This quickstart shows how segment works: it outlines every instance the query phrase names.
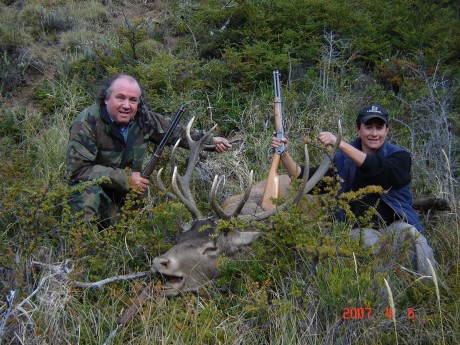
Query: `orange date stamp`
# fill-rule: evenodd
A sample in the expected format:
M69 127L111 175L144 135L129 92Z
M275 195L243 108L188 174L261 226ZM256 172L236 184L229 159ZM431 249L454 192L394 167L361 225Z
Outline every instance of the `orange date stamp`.
M370 319L373 314L373 309L370 307L346 307L342 309L342 320L355 320ZM390 319L393 319L396 315L396 310L389 307L385 309L385 316ZM405 314L408 320L412 320L416 317L415 312L415 308L409 307Z

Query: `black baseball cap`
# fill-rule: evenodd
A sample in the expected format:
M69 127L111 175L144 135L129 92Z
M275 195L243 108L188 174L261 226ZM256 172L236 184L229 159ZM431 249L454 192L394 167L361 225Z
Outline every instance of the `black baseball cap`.
M384 121L385 124L388 124L389 113L388 110L377 105L372 105L361 108L358 112L358 113L356 121L357 124L361 123L365 123L371 119L374 118L378 118Z

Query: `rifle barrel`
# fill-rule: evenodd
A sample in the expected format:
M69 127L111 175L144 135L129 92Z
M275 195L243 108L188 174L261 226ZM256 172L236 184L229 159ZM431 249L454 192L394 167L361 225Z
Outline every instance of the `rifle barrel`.
M156 148L151 158L141 173L141 176L148 179L153 172L157 165L161 156L163 150L170 138L174 131L182 116L185 111L184 105L181 105L179 109L176 114L172 120L168 129L160 142Z
M280 74L278 70L273 71L274 85L274 90L275 98L274 102L275 112L275 125L276 137L281 139L285 137L284 128L284 119L282 105L282 101L280 83ZM281 145L275 149L275 154L281 155L285 150L285 144L281 141Z

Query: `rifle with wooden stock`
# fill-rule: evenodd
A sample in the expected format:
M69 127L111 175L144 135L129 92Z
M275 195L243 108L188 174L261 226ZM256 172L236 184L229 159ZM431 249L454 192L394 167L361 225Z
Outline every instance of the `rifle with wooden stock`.
M273 209L275 206L271 200L279 197L280 187L278 169L281 156L285 150L285 144L282 142L278 148L274 149L272 161L264 192L261 204L262 209L266 210ZM274 123L277 138L285 138L281 92L280 87L280 74L278 70L273 71L274 87Z
M182 104L176 114L172 120L170 125L167 131L158 145L154 153L149 161L142 171L140 175L144 178L149 179L151 175L157 166L164 148L175 129L185 110L184 104L183 106Z

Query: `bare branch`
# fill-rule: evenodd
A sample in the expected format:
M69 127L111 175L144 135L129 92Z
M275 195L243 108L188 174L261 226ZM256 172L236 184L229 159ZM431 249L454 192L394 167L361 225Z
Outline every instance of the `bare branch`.
M11 314L13 302L15 294L15 290L11 290L8 296L5 297L6 307L6 309L0 321L0 341L3 337L3 335L6 324L8 319Z
M46 279L50 278L54 276L58 276L62 280L71 283L77 287L84 288L99 288L106 284L118 281L124 281L144 277L156 272L154 271L149 271L139 272L131 274L111 277L95 282L82 282L73 280L67 276L72 271L67 268L62 266L54 265L33 261L32 263L32 267L46 268L52 273L51 275L43 278L37 288L28 298L32 297L38 290ZM21 304L25 303L23 301Z

